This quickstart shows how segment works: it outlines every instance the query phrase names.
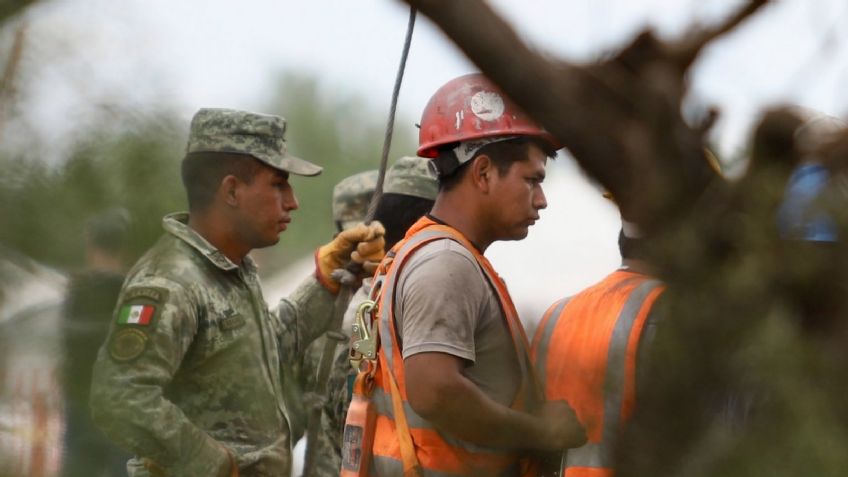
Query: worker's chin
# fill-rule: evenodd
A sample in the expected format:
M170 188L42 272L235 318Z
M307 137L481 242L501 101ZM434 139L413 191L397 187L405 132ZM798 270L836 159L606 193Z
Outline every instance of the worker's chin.
M517 228L513 230L507 235L500 240L507 241L519 241L524 239L528 236L529 230L527 227L520 227L522 228Z

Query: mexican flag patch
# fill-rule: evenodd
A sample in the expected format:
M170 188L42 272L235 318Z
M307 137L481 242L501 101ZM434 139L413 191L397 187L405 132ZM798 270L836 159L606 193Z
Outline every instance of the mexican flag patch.
M125 324L148 325L153 317L155 311L155 307L151 305L123 305L118 313L117 324Z

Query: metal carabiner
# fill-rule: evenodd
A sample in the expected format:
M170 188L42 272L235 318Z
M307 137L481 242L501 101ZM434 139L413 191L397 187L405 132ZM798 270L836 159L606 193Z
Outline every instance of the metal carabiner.
M355 318L352 328L353 335L349 352L349 359L353 368L358 371L363 360L374 361L377 356L377 341L376 334L372 328L373 319L371 319L371 313L376 306L375 302L371 300L366 300L357 307Z

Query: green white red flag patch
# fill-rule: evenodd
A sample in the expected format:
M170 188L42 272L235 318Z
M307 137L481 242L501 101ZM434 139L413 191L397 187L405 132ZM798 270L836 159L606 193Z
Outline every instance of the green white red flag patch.
M155 311L155 307L151 305L123 305L119 312L117 322L119 324L125 324L148 325L153 317Z

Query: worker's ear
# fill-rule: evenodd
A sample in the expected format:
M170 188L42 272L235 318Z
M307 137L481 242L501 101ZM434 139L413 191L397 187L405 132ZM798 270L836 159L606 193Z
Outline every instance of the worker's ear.
M479 190L485 193L488 193L490 189L490 183L492 175L495 170L495 166L490 157L486 154L481 154L472 161L470 173L472 182Z

